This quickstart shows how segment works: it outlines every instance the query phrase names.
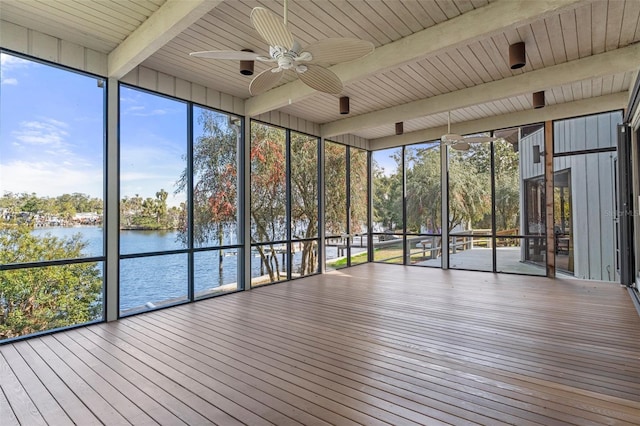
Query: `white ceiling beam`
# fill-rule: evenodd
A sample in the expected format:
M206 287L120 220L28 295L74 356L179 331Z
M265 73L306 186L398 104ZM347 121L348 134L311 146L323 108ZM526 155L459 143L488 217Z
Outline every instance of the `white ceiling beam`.
M359 130L449 111L474 105L486 103L496 100L541 91L571 83L637 69L640 53L640 43L627 47L533 71L511 77L440 95L407 103L361 115L328 123L321 126L321 136L326 138L342 134L354 133Z
M591 0L498 0L488 5L471 11L378 48L371 54L359 60L338 64L330 68L345 83L356 81L364 78L440 52L458 46L491 36L565 10L574 8ZM245 106L245 116L255 116L294 103L312 95L315 91L297 80L271 90L265 93L247 100Z
M135 30L117 47L108 55L108 77L120 79L171 40L223 1L221 0L168 0Z
M543 108L522 111L464 122L455 123L452 127L456 134L471 134L543 122L548 121L598 113L625 108L627 105L628 91L571 102L547 106ZM369 141L370 150L376 150L429 141L439 140L441 136L447 132L447 126L441 126L408 133L397 136L391 136L373 139Z

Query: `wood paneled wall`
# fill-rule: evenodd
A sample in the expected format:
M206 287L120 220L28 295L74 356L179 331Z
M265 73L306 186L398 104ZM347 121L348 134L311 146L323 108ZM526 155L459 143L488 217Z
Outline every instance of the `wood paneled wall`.
M107 76L107 55L82 46L4 21L0 21L0 45L4 48L55 63L102 76Z

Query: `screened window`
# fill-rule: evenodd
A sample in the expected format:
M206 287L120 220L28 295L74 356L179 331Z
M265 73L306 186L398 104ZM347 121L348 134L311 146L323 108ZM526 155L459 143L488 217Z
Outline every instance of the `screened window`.
M95 77L1 52L0 57L2 65L2 82L0 102L0 238L0 340L101 320L103 316L103 301L104 239L102 226L104 209L104 180L105 82Z

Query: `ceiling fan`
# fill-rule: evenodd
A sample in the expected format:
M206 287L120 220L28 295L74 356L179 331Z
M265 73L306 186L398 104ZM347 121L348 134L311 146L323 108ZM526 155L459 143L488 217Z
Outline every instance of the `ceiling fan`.
M284 0L284 22L270 11L261 7L256 7L251 11L250 19L255 29L269 45L269 56L263 56L253 52L216 50L189 53L191 56L215 59L258 61L277 65L260 73L252 79L249 88L251 95L258 95L275 86L281 79L286 70L294 71L303 82L312 88L319 91L332 94L338 94L342 92L343 86L342 82L336 74L325 67L329 65L352 60L365 56L374 50L374 45L368 41L351 38L330 38L312 43L303 49L299 43L293 39L291 32L287 29L288 11L288 0Z
M450 146L454 149L462 151L466 151L470 149L470 144L475 143L483 143L496 141L501 138L496 137L484 136L470 136L464 137L458 134L452 134L450 126L450 110L448 113L448 127L447 134L442 135L441 140L442 144Z

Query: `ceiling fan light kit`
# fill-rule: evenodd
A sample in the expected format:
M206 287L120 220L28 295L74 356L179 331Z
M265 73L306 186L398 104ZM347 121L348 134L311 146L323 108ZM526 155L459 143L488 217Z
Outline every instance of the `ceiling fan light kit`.
M519 42L509 46L509 63L511 69L518 69L524 67L526 64L526 59L525 42Z
M341 115L349 114L350 110L350 101L348 96L343 96L339 98L339 111Z
M191 56L208 58L247 61L258 61L276 65L256 75L251 82L249 88L251 95L258 95L276 86L281 79L285 71L295 72L302 82L316 90L331 94L340 94L344 87L339 77L327 67L341 62L355 60L369 54L374 50L374 45L368 41L350 38L332 38L316 41L304 48L295 40L287 27L288 8L285 0L284 5L284 21L263 7L256 7L251 11L250 19L253 26L260 35L269 45L269 57L263 56L247 51L215 51L192 52ZM241 62L241 73L244 73Z

